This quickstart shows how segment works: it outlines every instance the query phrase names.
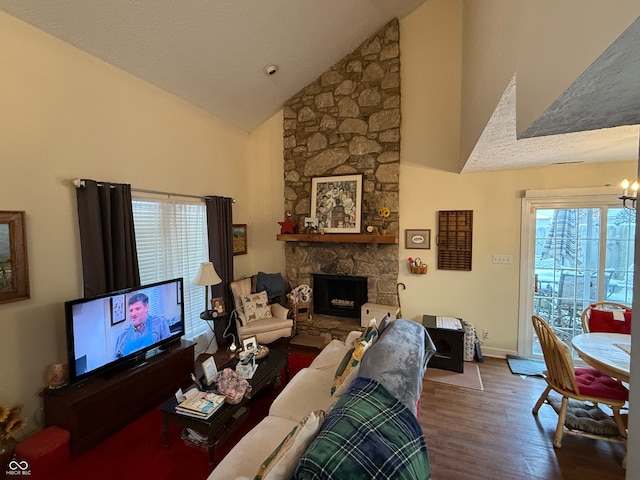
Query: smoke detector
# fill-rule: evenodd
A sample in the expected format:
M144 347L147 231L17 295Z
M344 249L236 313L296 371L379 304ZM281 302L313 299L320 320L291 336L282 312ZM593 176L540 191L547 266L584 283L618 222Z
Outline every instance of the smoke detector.
M278 66L274 64L269 64L264 67L264 72L265 74L270 76L275 74L278 70Z

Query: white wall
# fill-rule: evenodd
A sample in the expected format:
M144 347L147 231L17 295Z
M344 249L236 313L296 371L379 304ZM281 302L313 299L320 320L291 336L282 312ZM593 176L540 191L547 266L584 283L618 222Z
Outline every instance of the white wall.
M82 296L80 255L75 194L70 180L77 177L128 183L134 187L199 195L212 194L235 197L234 218L243 223L250 219L251 197L246 189L249 135L164 92L94 58L5 14L0 12L0 179L0 210L26 210L28 255L31 292L29 300L0 305L0 405L24 404L29 423L26 433L38 428L33 415L42 403L37 393L45 386L46 372L50 364L65 361L64 302Z
M401 228L430 228L432 233L432 250L406 250L403 237L400 246L400 270L399 281L405 283L407 288L401 295L403 316L419 320L424 313L461 317L473 323L480 333L484 329L489 330L489 338L483 346L484 354L503 356L517 351L519 305L521 197L525 189L592 187L614 184L635 170L635 161L590 166L562 166L479 174L459 175L414 164L411 160L411 147L403 150L401 166ZM468 272L437 270L435 239L437 231L437 214L438 210L473 210L473 235L472 270ZM430 267L427 275L414 275L409 272L406 258L418 256ZM507 254L512 256L514 262L509 265L496 265L491 263L492 254ZM419 152L428 152L428 145L422 145Z
M283 114L281 110L251 133L249 147L249 159L248 163L250 171L248 186L249 200L252 207L249 222L249 249L253 254L253 262L249 265L245 265L236 272L236 278L243 276L254 274L259 271L267 273L284 272L285 259L284 254L284 242L276 241L276 236L280 231L280 227L277 222L284 220L283 196L284 192L283 137Z

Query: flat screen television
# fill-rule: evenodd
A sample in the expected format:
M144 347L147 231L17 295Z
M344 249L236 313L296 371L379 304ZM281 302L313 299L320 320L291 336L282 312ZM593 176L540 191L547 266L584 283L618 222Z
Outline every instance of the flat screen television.
M112 373L119 368L128 368L145 360L152 353L157 353L162 347L179 340L185 332L184 309L183 278L177 278L143 286L107 293L102 295L65 302L68 368L70 384L76 383L95 375Z

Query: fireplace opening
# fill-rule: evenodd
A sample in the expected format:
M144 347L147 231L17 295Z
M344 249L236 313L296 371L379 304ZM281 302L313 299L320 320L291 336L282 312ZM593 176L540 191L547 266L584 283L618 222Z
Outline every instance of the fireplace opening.
M313 306L315 314L321 314L351 318L360 318L361 312L361 308L368 300L368 292L367 277L361 276L329 275L327 274L312 274L313 284Z

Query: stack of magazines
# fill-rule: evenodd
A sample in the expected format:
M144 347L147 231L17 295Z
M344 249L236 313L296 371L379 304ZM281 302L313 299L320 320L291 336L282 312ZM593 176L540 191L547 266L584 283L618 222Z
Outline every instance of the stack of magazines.
M181 437L186 444L192 446L200 447L208 445L209 441L207 436L193 429L189 428L184 428L181 434Z
M186 398L176 406L176 412L181 414L198 418L206 419L210 418L213 414L225 401L225 396L209 392L204 392L194 388L185 393Z

